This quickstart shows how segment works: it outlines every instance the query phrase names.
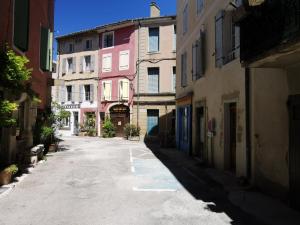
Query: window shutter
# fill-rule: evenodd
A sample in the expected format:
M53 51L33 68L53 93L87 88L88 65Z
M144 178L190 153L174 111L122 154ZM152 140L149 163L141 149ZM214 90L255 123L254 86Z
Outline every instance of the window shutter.
M49 41L48 39L49 43L48 45L49 57L49 71L52 72L53 62L53 32L49 32Z
M149 52L155 52L159 51L159 28L149 28Z
M90 87L90 101L94 101L94 84L91 84Z
M82 56L80 56L80 73L83 73L83 67L84 69L83 65L84 57Z
M235 44L234 48L235 50L235 54L236 58L239 58L240 56L240 28L239 26L235 26Z
M148 92L151 93L159 93L159 68L149 68L148 71Z
M104 100L111 100L111 83L106 81L107 82L103 82L103 88Z
M62 60L62 75L65 75L66 73L66 66L67 66L66 62L66 58L65 58L63 59Z
M111 69L112 65L112 54L105 54L103 55L102 66L102 72L111 72L112 68Z
M177 32L176 28L177 30L176 25L174 25L173 28L173 51L176 51L176 45L177 43L176 44L177 40Z
M95 55L91 55L91 67L90 72L94 72L95 70Z
M72 72L75 73L76 73L76 57L73 57L72 62L73 63L72 66Z
M198 44L197 42L194 46L193 44L192 51L192 79L195 80L196 80L197 76L197 44Z
M197 74L198 78L203 76L205 72L205 49L204 45L205 41L205 34L206 33L202 32L200 33L200 37L198 41L197 56Z
M89 46L91 50L93 47L93 42L94 41L90 40L90 46Z
M48 71L50 70L49 65L50 67L50 55L49 48L50 30L47 28L41 27L40 34L40 68L44 71Z
M175 93L176 91L176 67L173 67L173 75L172 73L173 78L172 76L173 81L173 85L172 89Z
M215 18L215 59L216 67L221 68L223 65L224 54L223 53L223 29L224 17L225 11L223 10L221 10L217 15Z
M83 102L84 92L84 85L79 85L79 102Z
M28 50L29 30L29 14L30 16L29 9L30 9L29 0L15 0L14 3L14 43L19 49L23 51L27 51Z
M129 68L129 51L121 51L119 54L119 68L120 72L122 70L128 70Z
M127 81L123 81L123 94L122 92L123 96L123 99L128 100L129 98L129 81L125 80Z

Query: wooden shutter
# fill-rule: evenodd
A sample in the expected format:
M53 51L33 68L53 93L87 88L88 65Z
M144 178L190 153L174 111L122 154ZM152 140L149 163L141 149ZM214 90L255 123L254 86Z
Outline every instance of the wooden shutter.
M159 93L159 68L149 68L148 71L148 92L151 93Z
M112 54L105 54L103 55L102 66L102 72L111 72L112 68Z
M76 57L73 57L72 60L72 64L73 62L72 67L72 72L75 73L76 73Z
M94 101L94 84L91 84L90 87L90 101Z
M91 55L91 65L90 72L94 72L95 70L95 55Z
M199 40L197 42L197 78L199 78L203 76L205 71L205 54L204 47L205 35L203 31L202 33L201 31Z
M187 85L187 54L185 51L185 53L181 55L181 86L184 87Z
M119 68L120 72L122 70L128 70L129 68L129 52L128 50L126 51L121 51L119 54Z
M29 0L15 0L14 3L14 43L19 49L23 51L27 51L28 50L29 30L30 12L29 14L30 7Z
M84 65L83 61L84 63L84 57L82 56L80 56L80 73L83 73L83 67L84 69L83 63Z
M50 34L50 30L47 28L41 27L40 34L40 68L44 71L49 71L50 69L50 53L49 48L50 48L49 44Z
M66 73L66 67L67 65L66 60L68 59L65 58L63 59L62 60L62 75L65 75Z
M197 76L197 43L198 45L197 41L196 44L193 44L192 49L192 79L195 80L196 80Z
M158 52L159 50L159 28L157 27L155 28L149 28L149 52Z
M223 29L224 17L225 11L221 9L215 18L215 63L216 67L221 68L223 65L223 61L224 57L223 52Z

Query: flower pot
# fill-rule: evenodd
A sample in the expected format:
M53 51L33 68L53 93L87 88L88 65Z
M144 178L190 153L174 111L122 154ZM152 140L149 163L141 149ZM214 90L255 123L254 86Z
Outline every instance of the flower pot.
M3 171L0 172L0 185L6 185L10 183L11 183L12 177L12 173L8 172L7 172L3 170Z
M49 152L56 152L57 150L57 145L55 144L51 144L49 147L48 153Z

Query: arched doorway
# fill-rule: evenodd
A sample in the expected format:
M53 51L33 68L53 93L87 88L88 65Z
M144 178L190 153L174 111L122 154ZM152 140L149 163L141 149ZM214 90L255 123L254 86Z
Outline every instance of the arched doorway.
M112 122L116 128L116 136L119 137L123 137L124 135L124 130L125 124L129 123L130 121L130 110L128 106L121 104L113 106L110 109L110 117Z

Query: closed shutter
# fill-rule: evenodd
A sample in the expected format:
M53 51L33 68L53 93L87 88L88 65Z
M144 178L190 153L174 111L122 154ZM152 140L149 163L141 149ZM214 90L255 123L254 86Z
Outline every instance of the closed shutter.
M197 73L197 79L203 76L205 71L205 60L204 43L204 39L205 35L203 31L202 33L201 31L199 40L197 42Z
M181 86L184 87L187 85L187 54L185 51L185 53L181 55Z
M111 83L109 82L103 82L103 88L104 100L111 100Z
M122 70L128 70L129 68L129 51L121 51L119 54L119 68L120 72Z
M91 55L91 65L90 72L94 72L95 70L95 55Z
M29 30L29 19L30 21L29 14L30 16L29 9L30 9L29 0L15 0L14 3L14 45L23 51L27 51L28 50Z
M105 54L103 55L102 66L102 72L111 72L112 68L112 54Z
M128 100L129 98L129 81L127 80L124 80L120 81L120 96L122 100Z
M239 26L235 26L235 47L234 45L235 53L235 57L238 58L240 57L240 28Z
M62 75L65 75L66 73L66 66L67 66L66 62L66 58L65 58L63 59L62 60Z
M40 68L44 71L49 71L50 69L50 53L49 48L50 30L47 28L41 27L40 34Z
M90 87L90 101L94 101L94 84L91 84Z
M73 62L72 67L72 72L75 73L76 73L76 57L73 57L72 60L72 64Z
M80 56L80 73L83 73L84 64L83 66L84 62L84 57L82 56Z
M159 28L149 28L149 52L158 52L159 50Z
M192 79L195 80L196 80L197 76L197 42L196 44L192 46Z
M49 32L49 38L48 42L49 42L48 46L49 56L49 71L52 72L54 71L52 71L53 69L53 32Z
M151 93L159 93L159 68L149 68L148 71L148 92Z
M223 27L225 11L223 10L221 10L217 15L215 18L215 61L216 67L221 68L223 65L224 54L223 53Z

